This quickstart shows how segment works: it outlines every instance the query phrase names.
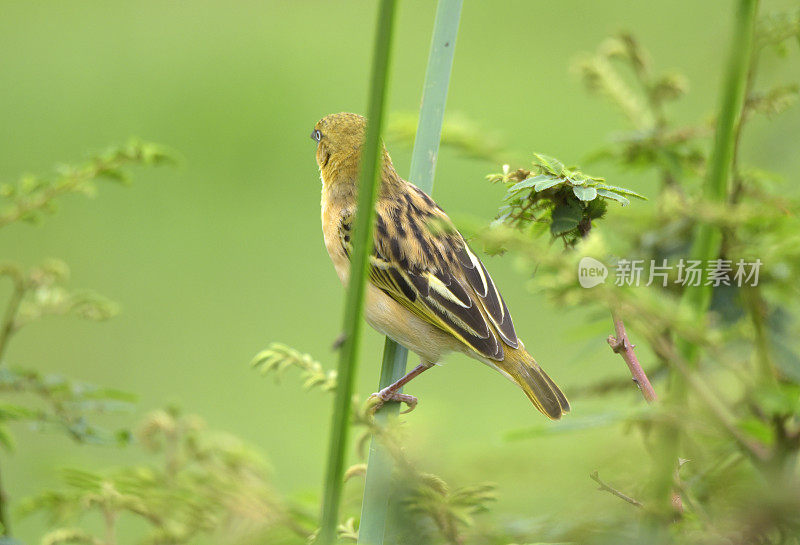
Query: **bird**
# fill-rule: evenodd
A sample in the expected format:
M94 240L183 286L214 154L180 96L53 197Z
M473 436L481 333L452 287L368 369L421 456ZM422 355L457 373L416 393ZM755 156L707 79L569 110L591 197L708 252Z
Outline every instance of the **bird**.
M406 403L408 412L417 405L418 398L399 392L409 381L440 362L447 353L460 352L491 367L519 386L538 410L554 421L570 411L569 402L561 390L530 355L517 335L508 307L488 272L444 211L422 190L399 176L385 147L381 144L380 186L376 200L373 245L369 259L364 315L369 325L419 356L421 363L399 380L373 395L377 407L387 402ZM339 278L346 287L349 279L352 250L351 236L355 219L361 153L367 125L365 117L354 113L343 112L325 116L315 124L311 137L316 143L316 158L322 184L321 213L324 243Z

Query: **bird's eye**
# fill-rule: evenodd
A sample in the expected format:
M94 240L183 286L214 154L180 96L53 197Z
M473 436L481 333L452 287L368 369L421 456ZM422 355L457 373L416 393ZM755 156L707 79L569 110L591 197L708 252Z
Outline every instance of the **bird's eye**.
M319 130L315 130L311 133L310 137L317 142L320 142L322 135L320 131Z

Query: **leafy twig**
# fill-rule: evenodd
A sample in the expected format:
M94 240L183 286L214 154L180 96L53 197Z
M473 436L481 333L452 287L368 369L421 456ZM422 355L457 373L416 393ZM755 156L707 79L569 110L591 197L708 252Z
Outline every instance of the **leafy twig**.
M372 406L375 400L368 400L362 404L353 396L352 426L364 430L356 442L356 450L361 458L366 458L366 446L370 446L369 456L370 471L380 471L385 481L379 484L387 491L391 490L394 497L405 497L404 504L410 511L423 515L430 516L441 535L451 543L461 543L461 526L472 525L471 515L486 510L486 503L494 499L494 485L483 484L452 489L440 477L421 472L414 464L405 451L400 419L389 417L386 411L379 411L377 415L373 414ZM280 344L274 343L268 349L261 352L254 360L254 364L264 372L277 372L292 366L302 368L305 386L323 384L324 380L312 380L316 377L327 377L332 371L327 372L309 355ZM358 475L367 476L367 464L352 465L344 474L344 482ZM368 525L362 516L360 528L362 540L374 535L376 519L368 519ZM354 539L357 533L353 532L349 521L339 526L339 539ZM394 354L391 348L387 348L385 363L394 361ZM334 392L335 388L322 387L326 391ZM382 454L378 457L374 456L376 451ZM385 528L382 521L379 528ZM372 516L378 511L373 509ZM343 528L349 530L342 533Z
M599 490L608 492L628 503L637 507L642 508L643 504L637 500L623 493L601 480L597 470L595 470L588 476L599 485Z
M11 198L13 203L0 213L0 228L21 220L34 221L39 212L52 210L55 199L66 194L75 193L93 194L95 190L94 180L102 177L123 182L129 180L123 167L135 164L152 165L173 161L170 155L156 144L141 142L133 140L125 146L113 148L80 167L62 167L56 180L51 183L36 177L28 176L23 178L16 185L4 184L0 188L0 196Z
M52 543L68 543L71 535L80 536L80 543L111 545L122 538L115 537L115 528L127 518L138 519L146 524L146 533L140 541L144 543L169 543L174 545L194 543L204 535L224 532L226 539L246 528L268 531L273 528L283 527L305 538L310 532L277 496L270 485L268 464L259 453L232 436L207 429L199 416L180 414L175 408L153 412L147 416L137 430L138 444L151 454L147 463L111 471L96 472L80 470L64 470L64 489L47 491L24 502L20 510L23 516L44 511L61 523L68 522L89 511L100 515L106 525L95 529L103 537L96 537L81 530L60 528L48 535Z
M295 367L300 370L304 389L310 389L318 387L325 391L333 391L336 386L336 370L325 371L320 363L314 359L311 355L302 353L288 346L278 343L272 343L268 348L260 352L253 358L251 365L256 368L264 375L273 372L278 378L288 367Z
M504 165L502 173L491 174L486 177L492 183L503 183L507 188L504 206L500 208L495 224L504 223L521 230L549 223L551 236L563 238L567 247L575 246L580 239L585 237L591 228L592 221L603 217L607 209L606 200L613 200L624 206L630 203L629 197L646 198L632 190L607 184L604 178L586 174L577 167L567 167L560 160L535 152L531 169L520 168L512 172L508 165Z

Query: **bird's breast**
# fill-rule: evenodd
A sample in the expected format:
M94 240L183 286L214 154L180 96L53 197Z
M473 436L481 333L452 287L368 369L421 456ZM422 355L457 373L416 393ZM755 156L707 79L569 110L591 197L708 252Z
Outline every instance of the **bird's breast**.
M323 236L326 249L333 263L337 274L343 284L346 285L349 278L350 262L348 257L341 242L339 230L339 224L343 209L330 202L323 193L322 205L321 208Z

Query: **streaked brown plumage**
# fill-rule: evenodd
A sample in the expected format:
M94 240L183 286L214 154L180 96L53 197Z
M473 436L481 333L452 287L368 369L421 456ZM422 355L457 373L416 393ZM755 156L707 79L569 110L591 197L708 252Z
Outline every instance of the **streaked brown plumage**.
M536 407L550 418L557 419L570 410L565 396L528 353L518 338L507 306L482 263L471 251L446 214L420 189L400 178L384 148L380 190L376 204L376 219L373 250L370 260L366 305L366 319L371 326L418 354L423 364L411 378L452 351L461 352L492 367L520 386ZM316 124L312 136L318 143L316 155L322 181L322 220L325 243L340 279L346 284L349 278L350 236L357 203L356 195L360 156L366 123L363 117L350 113L327 115ZM380 392L384 400L393 399L416 403L415 397L395 394L398 387Z

